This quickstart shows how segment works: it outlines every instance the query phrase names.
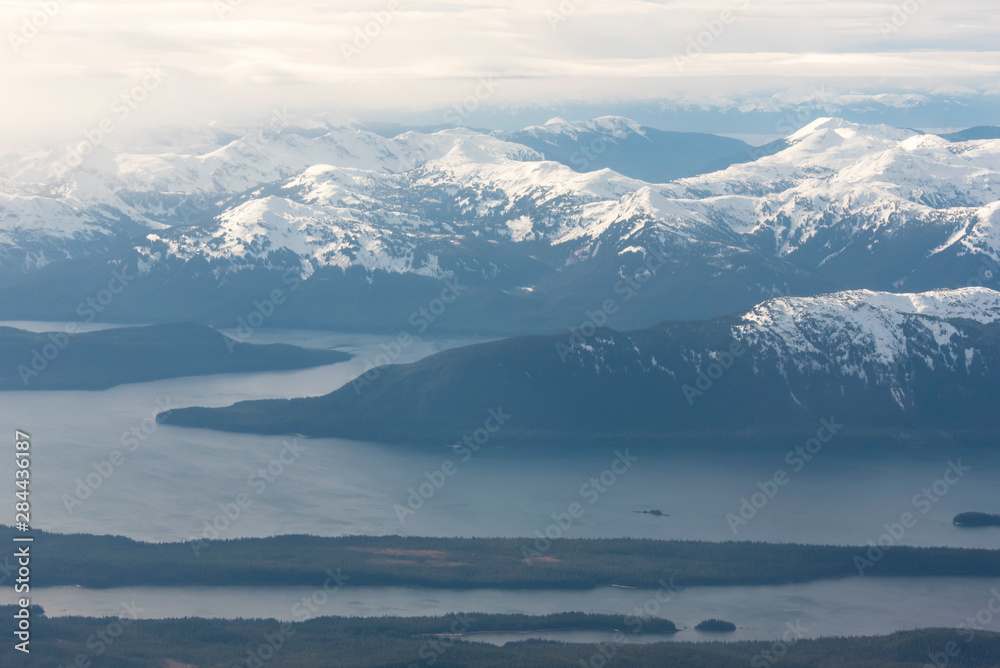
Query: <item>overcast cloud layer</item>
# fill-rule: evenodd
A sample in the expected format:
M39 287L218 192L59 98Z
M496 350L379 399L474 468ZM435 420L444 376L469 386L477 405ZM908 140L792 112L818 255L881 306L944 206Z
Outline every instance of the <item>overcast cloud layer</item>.
M484 104L512 107L533 103L671 98L717 99L757 90L810 89L952 91L996 96L1000 90L1000 4L983 0L908 0L901 2L830 0L722 0L665 2L634 0L511 0L334 2L238 0L112 2L108 0L42 0L38 2L0 2L2 126L52 134L74 132L108 115L124 93L134 123L174 119L266 115L275 104L360 116L447 107L479 91Z

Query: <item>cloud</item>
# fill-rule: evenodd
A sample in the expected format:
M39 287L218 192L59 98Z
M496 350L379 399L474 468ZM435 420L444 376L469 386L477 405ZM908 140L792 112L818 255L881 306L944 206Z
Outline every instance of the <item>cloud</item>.
M493 104L547 103L564 99L643 99L710 92L718 96L794 84L920 87L930 90L946 85L976 87L995 80L1000 66L1000 8L974 0L892 3L846 0L754 0L670 1L522 0L412 3L408 0L353 2L235 0L116 2L109 0L46 0L38 2L0 2L0 67L7 103L0 111L2 125L66 133L102 115L118 93L149 65L167 70L170 80L136 111L135 122L184 116L262 114L274 104L357 112L444 107L466 97L484 76L501 81ZM680 68L677 57L694 56Z

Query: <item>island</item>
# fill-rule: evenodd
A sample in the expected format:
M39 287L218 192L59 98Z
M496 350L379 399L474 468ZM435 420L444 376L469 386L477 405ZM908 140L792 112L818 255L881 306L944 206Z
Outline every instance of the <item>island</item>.
M991 514L979 512L964 512L955 516L953 523L960 526L984 527L989 526L1000 526L1000 514Z
M627 617L573 614L538 616L469 613L432 617L324 617L290 622L262 619L160 619L49 617L32 608L32 628L43 641L31 645L31 653L19 658L18 666L45 668L61 665L87 665L121 665L153 668L167 666L281 666L285 668L381 668L385 666L472 666L538 668L557 666L601 665L610 656L607 664L640 668L699 668L705 666L748 666L761 656L762 642L659 642L648 644L629 643L637 625ZM790 665L836 668L877 668L880 657L890 656L898 667L924 665L929 647L967 647L960 629L923 629L873 637L802 639L788 652ZM478 633L517 632L581 624L598 628L617 627L613 642L581 644L526 639L498 646L482 642L466 642ZM1000 653L1000 633L977 632L974 652L970 650L962 665L968 668L989 668ZM10 634L15 606L0 606L0 613ZM100 664L94 664L94 647L101 648ZM113 643L99 640L119 632ZM641 633L655 632L644 624Z
M694 629L705 632L716 632L723 633L736 631L736 625L731 622L721 620L712 618L712 619L704 620L696 625Z
M658 517L669 517L669 515L664 513L658 509L650 509L652 510L632 511L638 514L647 514Z
M448 589L594 589L614 585L644 589L779 584L858 576L858 556L865 554L866 547L830 546L736 542L721 543L643 539L556 539L545 545L537 545L534 538L439 538L391 536L352 536L330 537L295 535L213 541L199 535L184 543L145 543L118 536L67 535L35 531L32 562L37 568L31 583L41 586L80 586L95 588L138 586L246 586L259 585L308 586L326 579L330 570L351 574L345 586L414 586ZM865 572L872 577L932 577L965 576L1000 577L1000 561L997 550L897 546ZM0 526L0 541L11 542L19 533L14 527Z

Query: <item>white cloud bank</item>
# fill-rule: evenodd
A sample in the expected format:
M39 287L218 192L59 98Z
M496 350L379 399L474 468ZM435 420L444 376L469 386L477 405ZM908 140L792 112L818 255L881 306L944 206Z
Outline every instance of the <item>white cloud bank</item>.
M0 106L2 127L49 133L71 133L107 115L113 103L141 82L150 66L165 72L164 82L135 108L132 122L201 117L265 115L276 105L362 114L367 110L408 110L448 106L472 93L484 77L498 83L490 102L511 105L563 100L642 99L685 96L721 96L789 86L932 90L944 86L982 87L1000 81L1000 5L980 0L864 0L724 0L661 2L637 0L510 0L449 2L394 0L340 2L233 0L119 2L110 0L37 0L0 3L0 75L4 104Z

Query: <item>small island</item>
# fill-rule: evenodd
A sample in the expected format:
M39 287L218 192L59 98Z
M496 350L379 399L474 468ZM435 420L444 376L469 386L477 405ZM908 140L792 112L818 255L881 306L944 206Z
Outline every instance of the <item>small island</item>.
M696 630L707 632L717 632L722 633L729 632L733 632L737 629L736 625L731 622L715 619L704 620L695 626Z
M653 516L662 517L669 517L669 515L664 513L658 509L651 509L653 510L632 511L639 514L648 514Z
M977 512L967 512L956 515L953 521L954 525L965 526L981 527L992 526L1000 526L1000 514L992 514Z

